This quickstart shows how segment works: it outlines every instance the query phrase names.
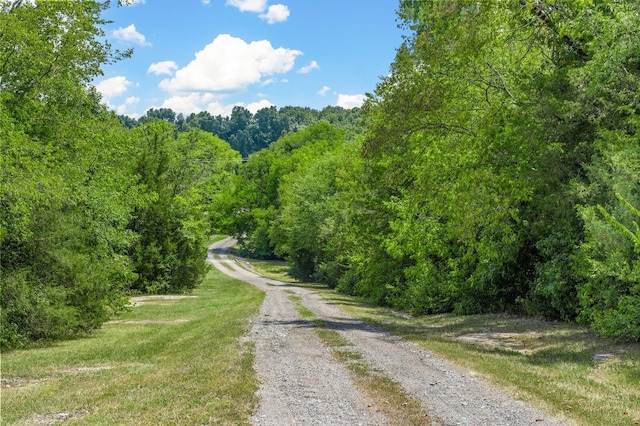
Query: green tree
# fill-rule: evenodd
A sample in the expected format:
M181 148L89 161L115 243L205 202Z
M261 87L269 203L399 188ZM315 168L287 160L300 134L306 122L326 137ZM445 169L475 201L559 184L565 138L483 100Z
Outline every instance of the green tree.
M584 47L592 59L583 67L572 70L570 76L579 90L577 100L569 105L574 114L587 115L597 130L594 154L585 168L586 180L576 181L575 190L580 200L579 213L585 225L585 237L577 253L582 281L578 287L581 305L580 320L591 324L604 335L631 340L640 340L640 300L638 272L637 208L640 204L640 146L638 142L638 126L640 120L636 106L640 103L640 53L638 46L640 36L635 29L640 23L640 11L636 3L611 4L592 13L581 29L590 34L598 27L597 36L590 36Z
M201 281L205 270L206 251L203 246L204 239L208 233L210 224L207 218L207 212L211 198L223 186L225 180L240 162L239 155L224 142L210 134L197 129L178 134L174 125L163 120L156 120L143 125L133 131L139 143L136 158L135 172L147 196L146 204L136 210L128 228L139 236L131 250L131 256L137 278L131 285L132 290L147 293L179 293L191 290Z
M321 122L302 131L283 136L270 146L250 156L247 162L239 169L239 173L232 187L214 203L214 208L223 213L225 228L232 234L239 238L241 244L246 252L257 257L274 257L274 243L271 239L271 235L276 235L270 231L281 207L279 188L284 177L312 163L324 153L344 143L344 135L326 122Z
M0 6L0 142L2 165L0 195L1 330L0 345L3 349L17 347L34 341L75 336L99 327L110 315L123 307L122 288L132 280L132 272L125 252L132 238L125 228L131 211L139 199L130 170L130 141L115 116L106 112L94 90L87 88L90 81L99 74L101 64L123 57L103 40L100 15L104 6L95 2L2 2Z

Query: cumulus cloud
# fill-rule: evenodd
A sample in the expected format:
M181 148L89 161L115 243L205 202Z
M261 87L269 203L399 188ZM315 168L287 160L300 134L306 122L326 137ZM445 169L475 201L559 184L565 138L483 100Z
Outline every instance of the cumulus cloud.
M130 107L137 105L139 103L140 99L139 97L131 96L126 99L125 102L115 107L115 110L117 114L124 115L129 115Z
M174 78L164 79L158 86L168 92L202 92L229 93L242 91L249 85L259 83L264 76L288 72L293 68L296 57L303 52L282 48L274 49L269 41L265 40L248 43L241 39L233 37L228 34L221 34L202 50L196 53L196 57L187 66L176 71Z
M215 95L209 94L194 93L184 96L174 96L166 99L159 108L170 108L177 113L181 113L186 116L192 113L198 113L204 110L215 116L219 115L224 116L230 116L234 107L240 106L245 108L254 114L261 109L274 106L274 104L265 99L247 104L241 102L237 102L229 104L222 103Z
M269 6L269 7L266 13L258 15L260 18L265 21L269 24L275 24L273 23L283 22L287 20L290 14L290 12L287 6L282 4L277 4Z
M149 46L152 44L147 42L145 36L137 31L134 24L132 24L125 28L121 27L117 29L112 31L112 36L116 39L124 42L129 43L137 44L143 46Z
M323 96L331 90L332 89L328 86L323 86L317 93Z
M187 95L176 95L164 100L164 101L160 108L170 108L177 113L182 113L186 115L192 113L197 113L203 110L207 104L215 100L215 95L208 93L203 94L201 93L192 93Z
M133 83L123 76L117 76L110 78L106 79L99 82L95 85L97 91L101 93L104 100L108 102L117 97L125 93L127 90Z
M174 70L178 69L177 63L173 61L160 61L162 62L157 62L150 65L147 71L147 74L152 73L156 75L160 75L164 74L173 75Z
M224 104L218 101L212 102L207 105L205 109L211 114L215 116L219 115L224 116L230 116L234 107L239 106L243 107L250 111L253 115L254 114L261 109L270 107L275 105L264 99L257 102L246 104L242 102L239 102L231 104Z
M145 2L145 0L121 0L121 3L119 4L126 6L133 6L139 4L144 4Z
M308 65L304 66L298 70L298 73L307 74L305 73L309 73L313 70L316 69L320 68L319 67L318 63L314 60L313 61L312 61Z
M339 106L344 108L349 109L362 106L366 98L366 96L362 94L350 95L342 94L338 94L337 106Z
M267 4L267 0L227 0L226 4L237 8L243 12L247 11L257 13L263 12L266 8Z
M261 101L251 103L245 106L245 108L251 112L253 114L254 114L258 111L264 108L268 108L274 106L271 102L265 99L259 100Z

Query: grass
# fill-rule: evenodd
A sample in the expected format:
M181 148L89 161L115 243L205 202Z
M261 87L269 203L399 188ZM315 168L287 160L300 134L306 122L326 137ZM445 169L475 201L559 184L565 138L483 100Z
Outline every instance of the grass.
M316 334L326 347L330 349L333 357L344 365L351 373L355 383L359 390L365 394L374 402L376 407L389 422L394 425L425 425L430 423L427 413L422 409L420 402L408 395L399 384L373 369L353 347L341 334L336 331L328 329L323 321L316 318L315 314L303 305L301 298L293 294L292 290L284 290L290 294L289 298L294 304L302 319L310 320Z
M270 266L268 261L250 261L260 273L275 268L281 275L278 280L291 283L316 291L358 319L372 323L387 331L419 344L426 349L463 366L500 387L512 395L570 423L582 425L640 425L640 344L623 344L601 338L589 328L572 324L548 322L536 319L495 315L456 316L449 314L413 318L409 315L388 309L371 306L355 298L339 294L317 283L298 283L286 274L287 268L280 262Z
M1 424L50 424L55 420L73 420L79 424L98 425L127 424L146 425L169 424L248 424L257 402L255 395L258 385L253 368L252 346L239 340L246 332L249 317L256 313L263 299L263 293L254 287L227 277L212 269L202 284L192 294L198 297L175 300L149 301L118 317L88 338L61 342L44 348L14 351L2 354Z
M298 281L289 274L289 265L284 261L257 260L249 259L244 259L250 264L253 271L258 274L264 277L286 283L297 283Z
M315 314L310 310L303 305L302 300L299 296L294 295L291 290L285 290L285 292L290 293L289 300L291 300L299 314L302 319L314 318Z
M314 285L316 291L358 319L372 323L394 334L414 342L437 354L469 369L476 375L487 379L514 396L573 424L586 425L640 425L640 344L622 344L600 338L588 328L572 324L547 322L535 319L497 315L456 316L448 314L413 318L409 315L382 308L370 306L355 299L327 289L319 289Z

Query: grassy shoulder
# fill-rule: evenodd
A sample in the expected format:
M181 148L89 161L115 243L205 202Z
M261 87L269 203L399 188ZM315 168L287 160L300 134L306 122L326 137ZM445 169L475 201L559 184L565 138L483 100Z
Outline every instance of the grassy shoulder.
M258 385L252 366L253 360L251 346L240 339L246 331L249 318L256 313L265 295L253 286L231 279L213 269L189 298L139 298L134 308L108 323L89 338L62 342L43 348L10 352L2 355L2 424L31 424L74 419L84 424L131 424L146 425L169 424L247 424L257 402L255 395Z
M571 423L583 425L640 425L640 344L619 344L614 341L601 338L589 328L572 324L549 322L535 319L500 315L455 316L450 314L415 317L383 308L370 306L352 297L342 295L317 284L296 284L312 289L356 318L372 323L396 335L417 343L426 349L469 369L476 375L492 382L512 395ZM268 270L269 266L258 264L254 266L258 271ZM296 283L289 278L287 282Z
M600 338L588 328L571 324L547 322L535 319L497 315L456 316L451 314L416 317L382 308L369 306L354 299L327 289L316 289L325 297L356 318L372 323L396 335L417 343L426 349L467 368L476 375L487 379L516 397L571 423L583 425L640 425L640 344L621 344Z

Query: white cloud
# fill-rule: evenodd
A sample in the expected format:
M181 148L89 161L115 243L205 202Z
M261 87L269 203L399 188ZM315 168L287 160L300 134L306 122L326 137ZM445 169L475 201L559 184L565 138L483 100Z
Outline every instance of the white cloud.
M318 63L314 60L313 61L312 61L308 65L304 66L298 70L298 73L300 73L304 74L309 73L314 69L318 69L319 67Z
M290 14L290 12L287 6L282 4L277 4L269 6L269 7L266 13L259 15L260 19L267 21L268 24L272 24L286 21Z
M249 110L252 114L254 114L258 111L264 108L268 108L273 106L275 105L265 99L262 99L262 100L248 104L245 108Z
M138 104L141 98L132 96L126 99L124 103L115 107L115 110L117 114L124 115L128 115L129 111L129 107L134 106Z
M143 46L149 46L152 44L147 42L145 36L137 31L134 24L132 24L125 28L121 27L117 29L112 31L112 36L116 39L125 42L136 44Z
M128 6L133 6L139 4L144 4L145 2L145 0L121 0L121 5Z
M263 12L266 8L267 4L267 0L227 0L226 4L237 8L243 12L247 11L252 12L259 13Z
M177 113L182 113L186 115L192 113L197 113L203 110L206 104L211 102L215 99L214 95L208 93L204 94L198 93L191 93L191 94L182 96L180 95L173 96L165 100L161 106L161 108L170 108Z
M344 108L349 109L362 106L366 98L366 96L362 94L350 95L338 94L338 99L336 105Z
M207 105L204 109L212 115L217 116L218 115L228 117L231 115L234 104L225 105L221 103L216 101L217 102L212 102Z
M157 62L150 65L146 73L152 73L156 75L166 74L173 75L173 71L178 69L177 63L173 61L160 61L162 62Z
M204 5L208 5L210 4L210 0L202 0L202 2Z
M296 57L303 53L296 50L281 48L274 49L268 40L256 41L249 43L228 34L221 34L202 50L196 53L196 57L187 66L176 71L175 76L170 79L164 79L159 86L163 90L171 92L212 92L225 93L242 91L249 85L259 83L264 76L288 72L293 68Z
M127 90L133 83L123 76L118 76L103 80L99 82L95 85L97 91L101 93L104 100L108 102L112 99L124 94Z
M331 90L332 89L328 86L323 86L322 89L317 92L319 94L323 96Z
M270 107L275 105L264 98L256 102L246 104L242 102L238 102L230 104L223 104L220 97L209 93L192 93L187 95L178 95L170 97L163 102L160 108L170 108L177 113L181 113L186 116L192 113L198 113L204 110L208 111L212 115L230 116L234 107L239 106L244 107L254 114L260 109ZM155 106L152 108L159 108Z

